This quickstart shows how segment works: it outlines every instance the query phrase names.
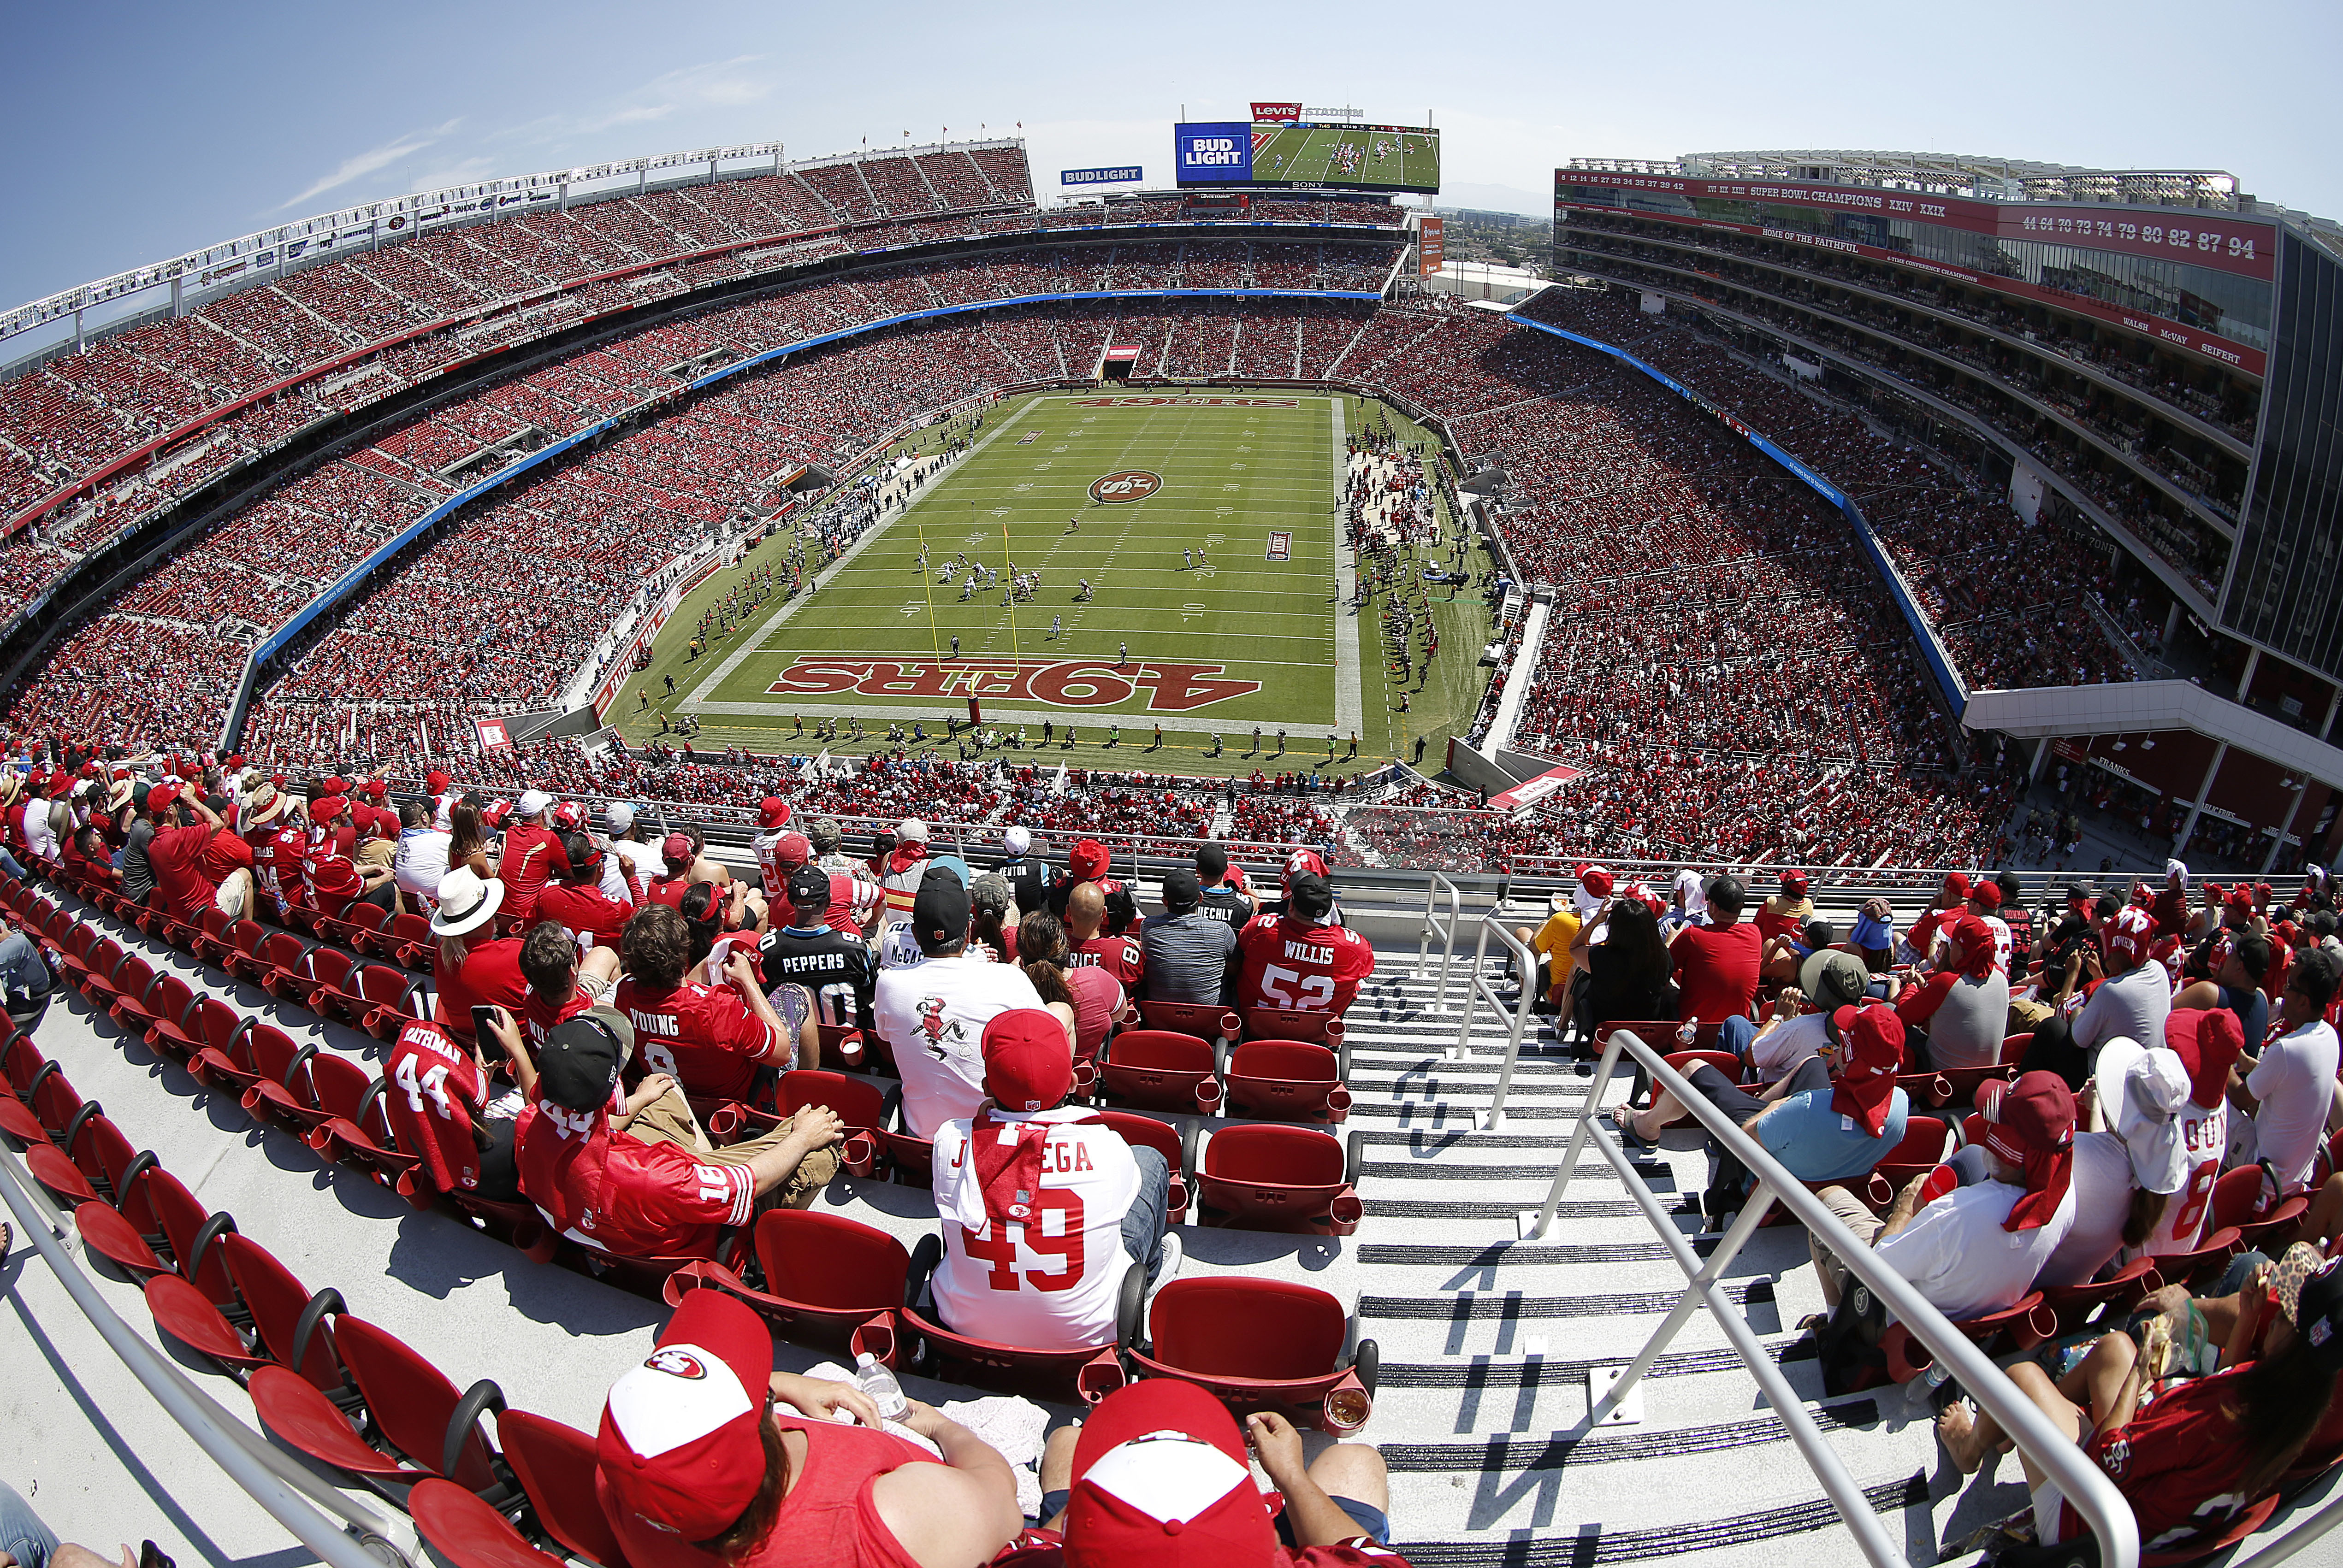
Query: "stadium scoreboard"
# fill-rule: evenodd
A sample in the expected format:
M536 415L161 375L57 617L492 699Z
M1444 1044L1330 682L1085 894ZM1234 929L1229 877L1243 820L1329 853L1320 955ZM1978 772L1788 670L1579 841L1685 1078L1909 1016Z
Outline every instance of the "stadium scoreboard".
M1174 163L1177 184L1182 187L1237 186L1301 189L1340 189L1436 194L1440 187L1440 139L1436 128L1304 118L1301 105L1255 103L1250 122L1182 123L1174 126Z

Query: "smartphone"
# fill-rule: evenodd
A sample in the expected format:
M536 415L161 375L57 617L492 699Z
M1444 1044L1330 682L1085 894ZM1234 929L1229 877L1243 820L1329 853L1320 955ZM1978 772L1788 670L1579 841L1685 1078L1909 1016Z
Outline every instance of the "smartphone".
M495 1039L492 1031L499 1010L494 1004L475 1004L470 1009L476 1040L486 1043Z

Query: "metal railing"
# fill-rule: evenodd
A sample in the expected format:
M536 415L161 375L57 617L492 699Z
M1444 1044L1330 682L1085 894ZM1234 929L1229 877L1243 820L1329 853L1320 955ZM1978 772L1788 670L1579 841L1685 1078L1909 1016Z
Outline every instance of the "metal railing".
M1520 1237L1526 1241L1546 1235L1589 1137L1688 1280L1677 1303L1609 1389L1590 1408L1589 1425L1597 1426L1623 1401L1698 1307L1705 1306L1756 1381L1870 1562L1884 1568L1907 1560L1774 1360L1720 1286L1723 1274L1777 1202L1839 1259L2016 1442L2030 1463L2050 1477L2097 1536L2102 1568L2137 1568L2140 1554L2137 1518L2115 1483L1982 1351L1853 1232L1805 1185L1631 1030L1612 1033L1542 1209L1518 1215ZM1728 1154L1741 1161L1757 1183L1736 1221L1704 1263L1600 1117L1601 1091L1624 1053L1650 1073L1655 1090L1674 1096Z
M411 1523L402 1517L368 1508L321 1481L263 1440L194 1384L187 1375L132 1331L104 1300L59 1238L59 1228L42 1213L21 1167L13 1157L0 1158L0 1196L25 1235L85 1316L146 1392L219 1467L276 1521L330 1568L404 1568L425 1561Z
M1507 1006L1484 971L1490 936L1493 933L1512 955L1518 969L1518 1000L1513 1006L1505 1053L1489 1108L1475 1117L1476 1130L1494 1130L1503 1127L1504 1105L1520 1049L1536 997L1537 954L1507 930L1496 913L1483 917L1470 972L1467 976L1464 1008L1454 1045L1446 1053L1448 1060L1463 1060L1471 1056L1469 1041L1481 1000L1485 999L1503 1018Z
M1426 886L1415 978L1423 979L1432 940L1437 935L1443 942L1435 994L1432 1005L1435 1011L1444 1008L1458 927L1462 920L1462 894L1454 882L1442 871L1431 870L1424 872ZM1437 918L1437 903L1443 889L1447 896L1448 912L1445 921Z

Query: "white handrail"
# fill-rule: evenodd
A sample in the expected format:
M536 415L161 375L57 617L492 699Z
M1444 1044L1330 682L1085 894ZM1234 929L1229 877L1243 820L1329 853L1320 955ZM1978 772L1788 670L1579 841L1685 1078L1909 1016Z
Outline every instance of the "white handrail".
M1631 1030L1610 1035L1587 1100L1541 1210L1519 1216L1523 1240L1543 1238L1552 1224L1583 1145L1590 1137L1688 1277L1684 1295L1604 1400L1614 1406L1698 1305L1706 1304L1792 1430L1792 1435L1873 1563L1883 1566L1905 1562L1833 1450L1801 1437L1795 1396L1769 1384L1772 1360L1717 1288L1717 1277L1774 1203L1781 1203L1849 1270L1936 1358L2081 1513L2098 1539L2101 1568L2138 1568L2139 1543L2137 1519L2115 1483L1979 1349L1897 1271L1882 1261L1813 1192ZM1650 1073L1655 1089L1672 1094L1757 1182L1737 1221L1704 1269L1600 1116L1601 1091L1624 1051Z
M216 1463L282 1526L331 1568L404 1568L422 1556L411 1544L411 1529L376 1513L307 1474L256 1437L131 1330L103 1299L38 1212L13 1161L0 1161L0 1197L73 1301L144 1388ZM404 1546L394 1537L408 1536Z
M1504 1107L1520 1048L1536 996L1537 954L1519 940L1493 913L1483 918L1472 965L1465 980L1466 997L1455 1042L1446 1054L1450 1060L1462 1060L1470 1058L1469 1035L1477 1016L1477 1005L1483 997L1503 1016L1505 1005L1484 972L1486 950L1493 932L1513 954L1518 969L1518 997L1514 1004L1504 1056L1490 1106L1474 1119L1477 1131L1494 1130L1503 1126Z
M1462 894L1453 880L1441 870L1423 871L1427 879L1415 979L1423 980L1432 939L1438 935L1443 940L1443 950L1433 1007L1435 1012L1444 1008L1457 929L1462 920ZM1437 900L1444 888L1448 903L1448 914L1444 922L1437 918Z

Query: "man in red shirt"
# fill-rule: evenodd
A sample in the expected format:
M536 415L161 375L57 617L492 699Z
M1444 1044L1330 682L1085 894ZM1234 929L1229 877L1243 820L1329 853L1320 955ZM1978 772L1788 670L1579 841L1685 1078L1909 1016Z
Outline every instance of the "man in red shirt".
M495 1201L516 1201L521 1197L514 1159L514 1121L485 1114L493 1094L488 1069L477 1050L468 1050L435 1022L410 1020L395 1043L385 1069L385 1113L400 1148L419 1156L427 1186L444 1193L465 1192ZM525 1096L535 1088L526 1051L512 1055L519 1087Z
M673 1141L649 1141L631 1130L637 1115L675 1091L672 1080L655 1073L616 1105L622 1061L632 1045L627 1022L610 1009L596 1007L554 1028L536 1062L538 1098L517 1121L516 1152L522 1190L560 1236L588 1248L634 1257L713 1257L722 1227L748 1225L759 1206L782 1198L808 1203L836 1168L834 1149L844 1131L837 1115L825 1107L808 1107L770 1134L725 1150L693 1149Z
M1327 879L1307 871L1292 879L1284 914L1258 916L1239 932L1239 974L1236 992L1240 1007L1343 1014L1374 966L1374 955L1368 942L1350 928L1324 923L1333 909L1334 892Z
M726 986L719 989L684 981L690 952L690 933L680 913L662 904L639 911L628 924L620 946L623 978L615 994L615 1005L634 1028L638 1063L647 1071L673 1074L689 1096L706 1101L752 1101L759 1098L760 1064L789 1056L789 1032L765 996L751 950L735 948L725 970Z
M503 853L496 874L507 886L507 908L526 925L534 916L538 897L557 868L567 868L559 837L546 825L545 818L553 802L550 797L539 789L524 790L516 806L512 820L505 829Z
M1076 884L1068 897L1065 918L1071 947L1070 967L1098 967L1113 976L1128 996L1139 994L1145 964L1141 942L1132 936L1101 934L1106 920L1105 894L1101 885L1093 880Z
M1747 895L1740 879L1725 874L1710 880L1705 891L1711 923L1706 926L1684 925L1670 940L1671 967L1680 990L1678 1017L1714 1021L1749 1015L1759 981L1762 938L1755 925L1739 920Z
M315 914L329 920L339 920L352 902L368 901L388 910L396 895L389 869L358 866L341 839L339 828L348 804L343 797L329 797L315 802L310 809L310 825L300 865L306 904Z
M555 1026L604 1001L616 983L618 965L616 947L593 948L581 959L562 927L548 920L540 923L521 939L518 963L528 991L518 1016L532 1049L540 1050Z
M249 905L253 881L250 870L239 869L216 884L204 874L203 860L214 831L224 826L221 818L199 799L186 794L178 782L156 784L148 792L147 805L157 827L147 854L156 880L156 894L168 915L192 926L206 909L217 908L232 919L241 919ZM182 806L199 819L196 824L183 825Z
M601 887L603 853L582 831L560 834L564 859L555 863L554 879L539 892L535 919L560 924L582 950L614 950L634 910L633 904L611 898Z
M437 1021L458 1040L469 1043L476 1039L471 1011L474 1004L500 1006L518 1016L526 1003L528 989L519 965L521 939L470 940L489 930L505 892L504 883L482 879L467 868L450 870L439 883L439 905L431 917L430 929L440 940L434 969Z

